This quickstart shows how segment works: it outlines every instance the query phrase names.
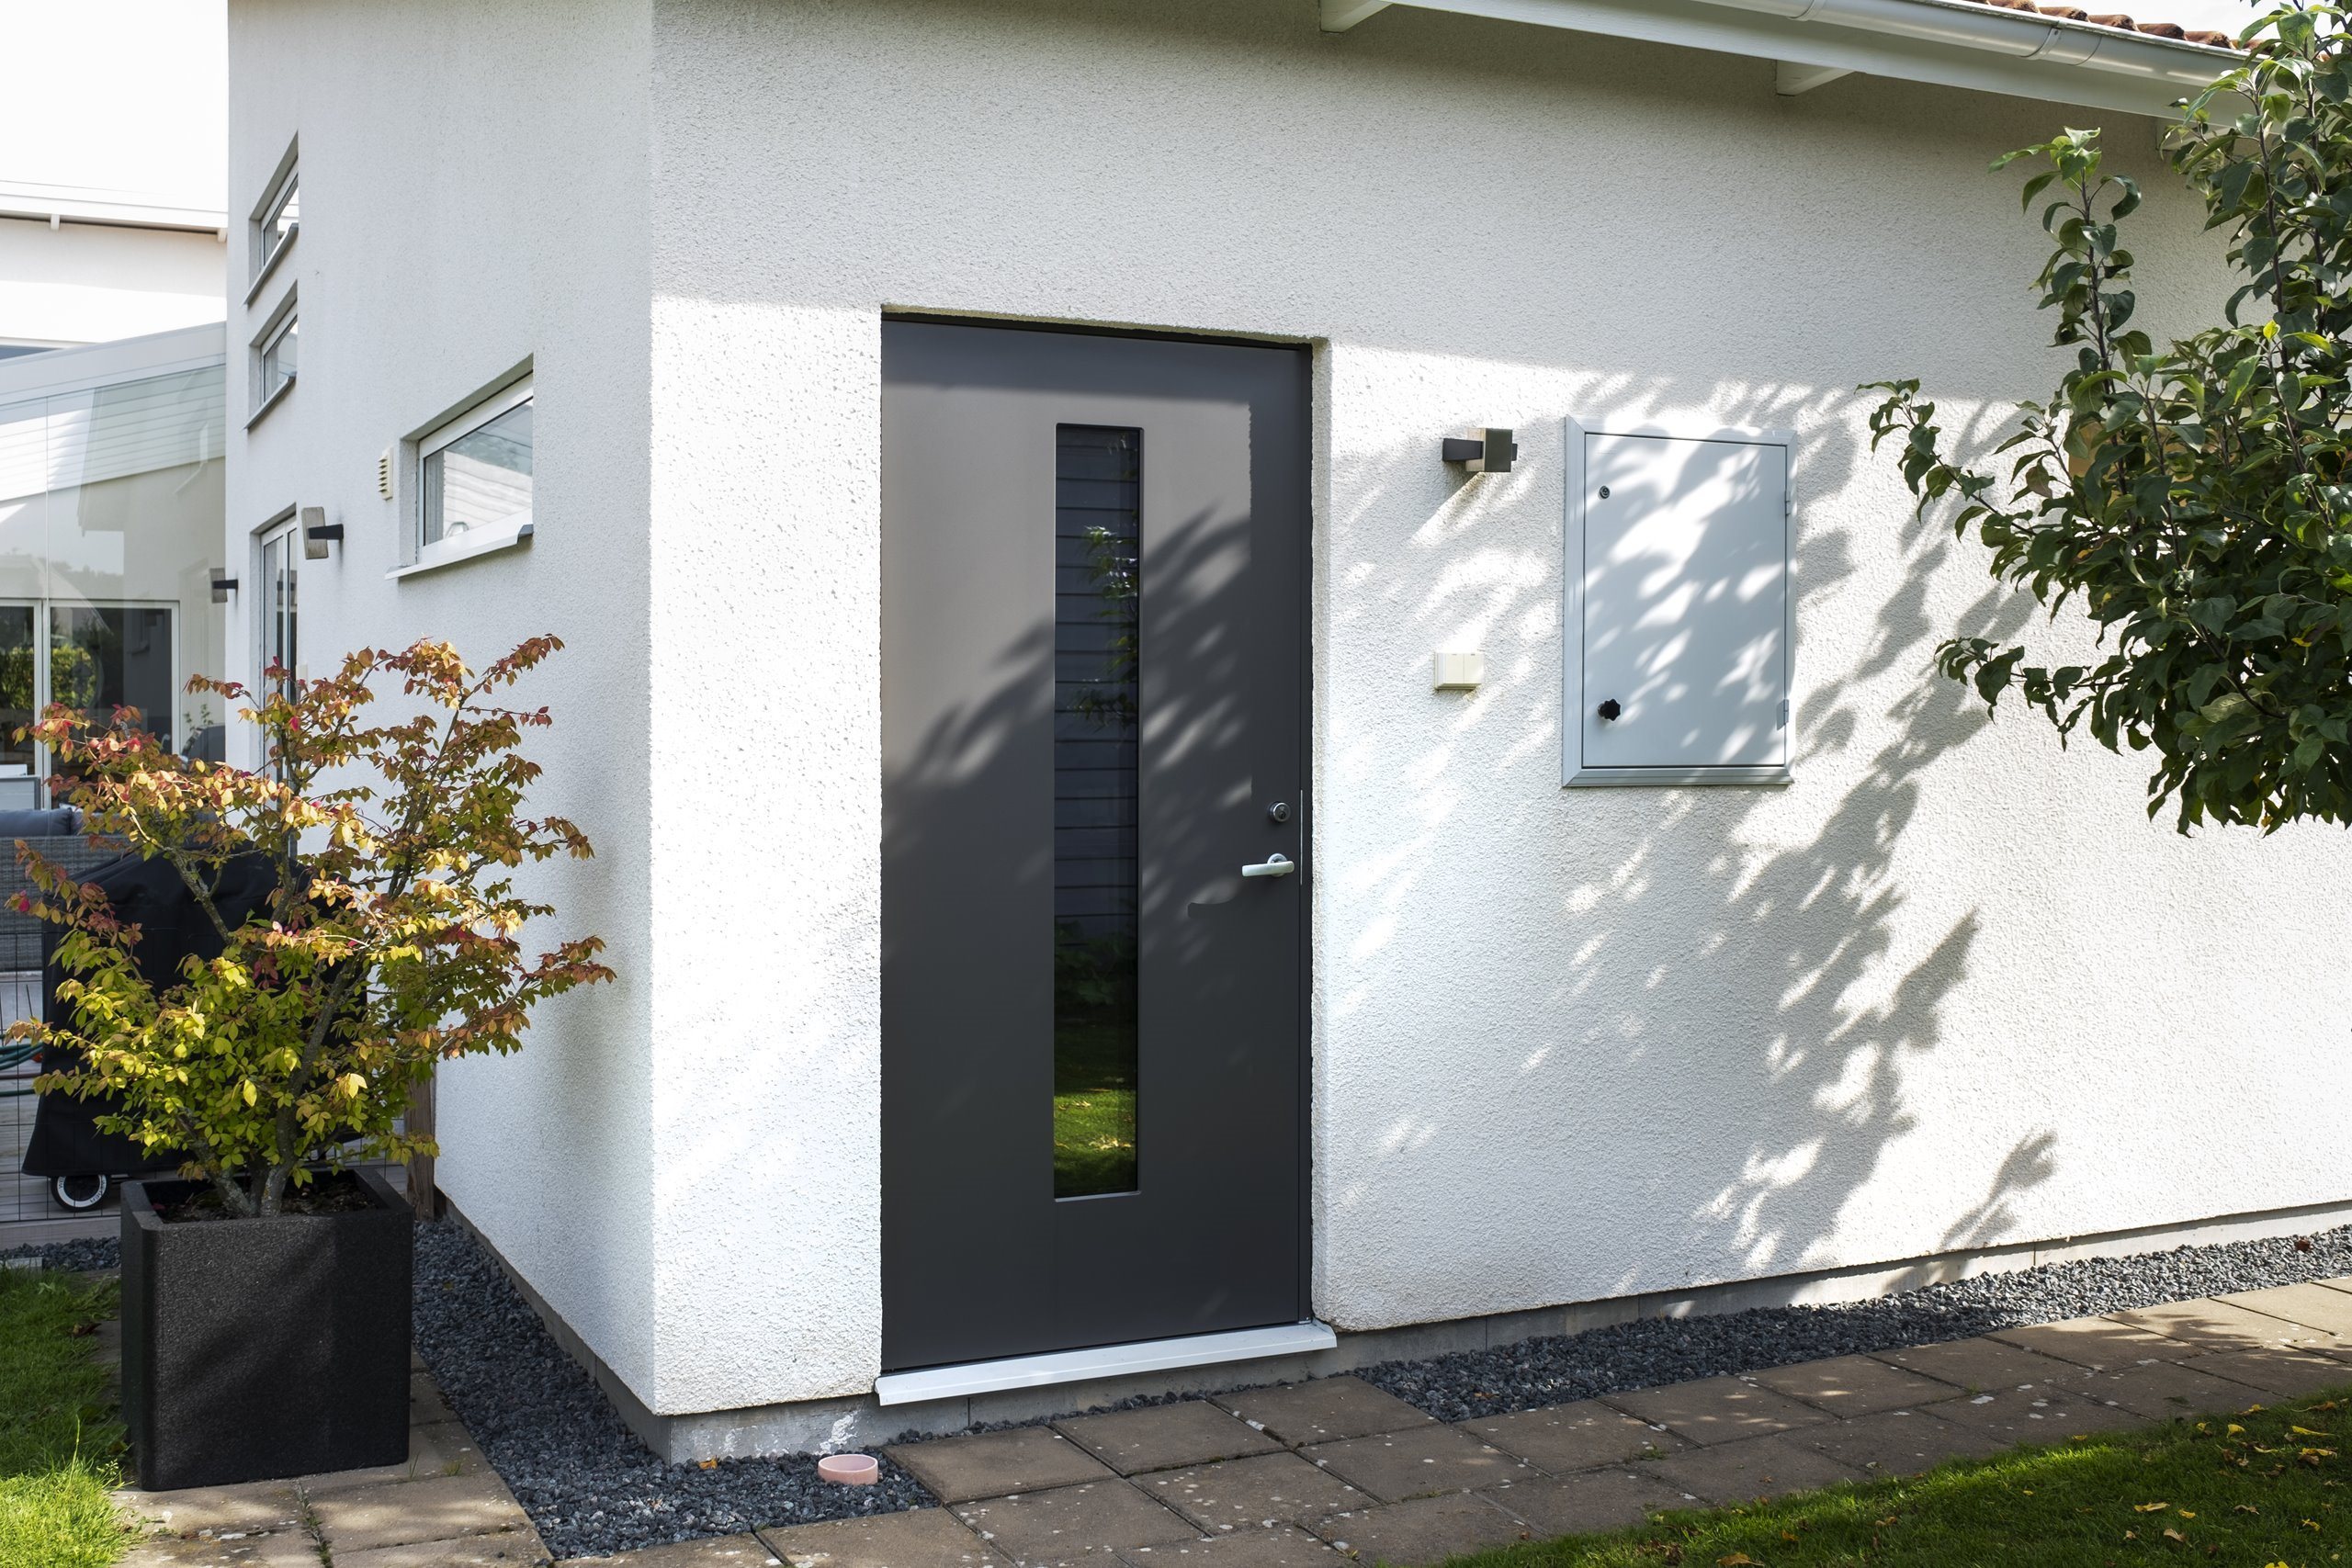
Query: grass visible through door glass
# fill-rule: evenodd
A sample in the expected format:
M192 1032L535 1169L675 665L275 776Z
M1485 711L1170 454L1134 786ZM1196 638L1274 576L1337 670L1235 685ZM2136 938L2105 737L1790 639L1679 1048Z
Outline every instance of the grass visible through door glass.
M1055 1197L1088 1196L1133 1190L1136 1183L1136 1015L1133 997L1133 942L1121 938L1080 939L1065 927L1057 950L1054 1104Z

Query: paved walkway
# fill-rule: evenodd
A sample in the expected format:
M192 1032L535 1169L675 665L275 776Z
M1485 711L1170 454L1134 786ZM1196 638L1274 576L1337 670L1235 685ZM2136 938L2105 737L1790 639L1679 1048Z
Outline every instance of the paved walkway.
M889 1450L944 1506L873 1518L777 1529L596 1560L620 1568L1338 1568L1344 1553L1366 1562L1428 1563L1478 1546L1635 1524L1656 1510L1737 1502L1854 1479L1917 1472L1950 1458L2203 1414L2352 1383L2352 1277L2002 1332L1980 1338L1803 1364L1446 1425L1356 1379L1344 1376ZM510 1568L544 1560L526 1518L468 1443L420 1368L413 1463L399 1474L366 1472L191 1494L123 1495L169 1532L140 1550L130 1568L201 1564L365 1568Z

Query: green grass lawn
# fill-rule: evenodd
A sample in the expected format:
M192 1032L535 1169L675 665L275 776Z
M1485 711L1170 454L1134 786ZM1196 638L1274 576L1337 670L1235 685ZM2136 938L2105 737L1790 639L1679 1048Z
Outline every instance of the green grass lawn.
M0 1268L0 1568L104 1568L126 1553L131 1536L107 1495L118 1483L121 1437L104 1373L91 1358L88 1331L118 1310L113 1284L92 1285L58 1273Z
M1622 1533L1529 1543L1455 1560L1457 1568L1819 1568L1854 1563L1912 1568L2134 1568L2142 1563L2225 1564L2232 1568L2314 1568L2345 1561L2352 1535L2352 1389L2221 1417L2015 1450L1988 1460L1955 1461L1918 1478L1842 1486L1739 1509L1668 1514Z

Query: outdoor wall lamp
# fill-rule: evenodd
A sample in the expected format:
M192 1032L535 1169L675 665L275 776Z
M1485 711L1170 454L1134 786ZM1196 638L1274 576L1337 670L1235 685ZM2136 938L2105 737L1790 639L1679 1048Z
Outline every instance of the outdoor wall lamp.
M218 604L225 604L239 587L237 579L229 576L225 569L215 567L210 570L211 602Z
M1462 463L1468 473L1510 472L1517 454L1512 429L1487 426L1477 438L1447 437L1443 440L1442 451L1442 460L1449 463Z
M324 507L300 507L300 516L302 526L305 558L322 559L329 558L329 543L340 543L344 536L343 525L326 523Z

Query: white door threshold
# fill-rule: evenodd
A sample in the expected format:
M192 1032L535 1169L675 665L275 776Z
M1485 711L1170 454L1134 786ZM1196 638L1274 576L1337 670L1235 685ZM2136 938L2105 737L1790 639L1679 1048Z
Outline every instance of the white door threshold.
M1335 1331L1319 1322L1309 1322L1019 1357L882 1375L874 1383L877 1402L885 1406L967 1396L1012 1389L1042 1387L1195 1366L1250 1360L1329 1349L1338 1344Z

